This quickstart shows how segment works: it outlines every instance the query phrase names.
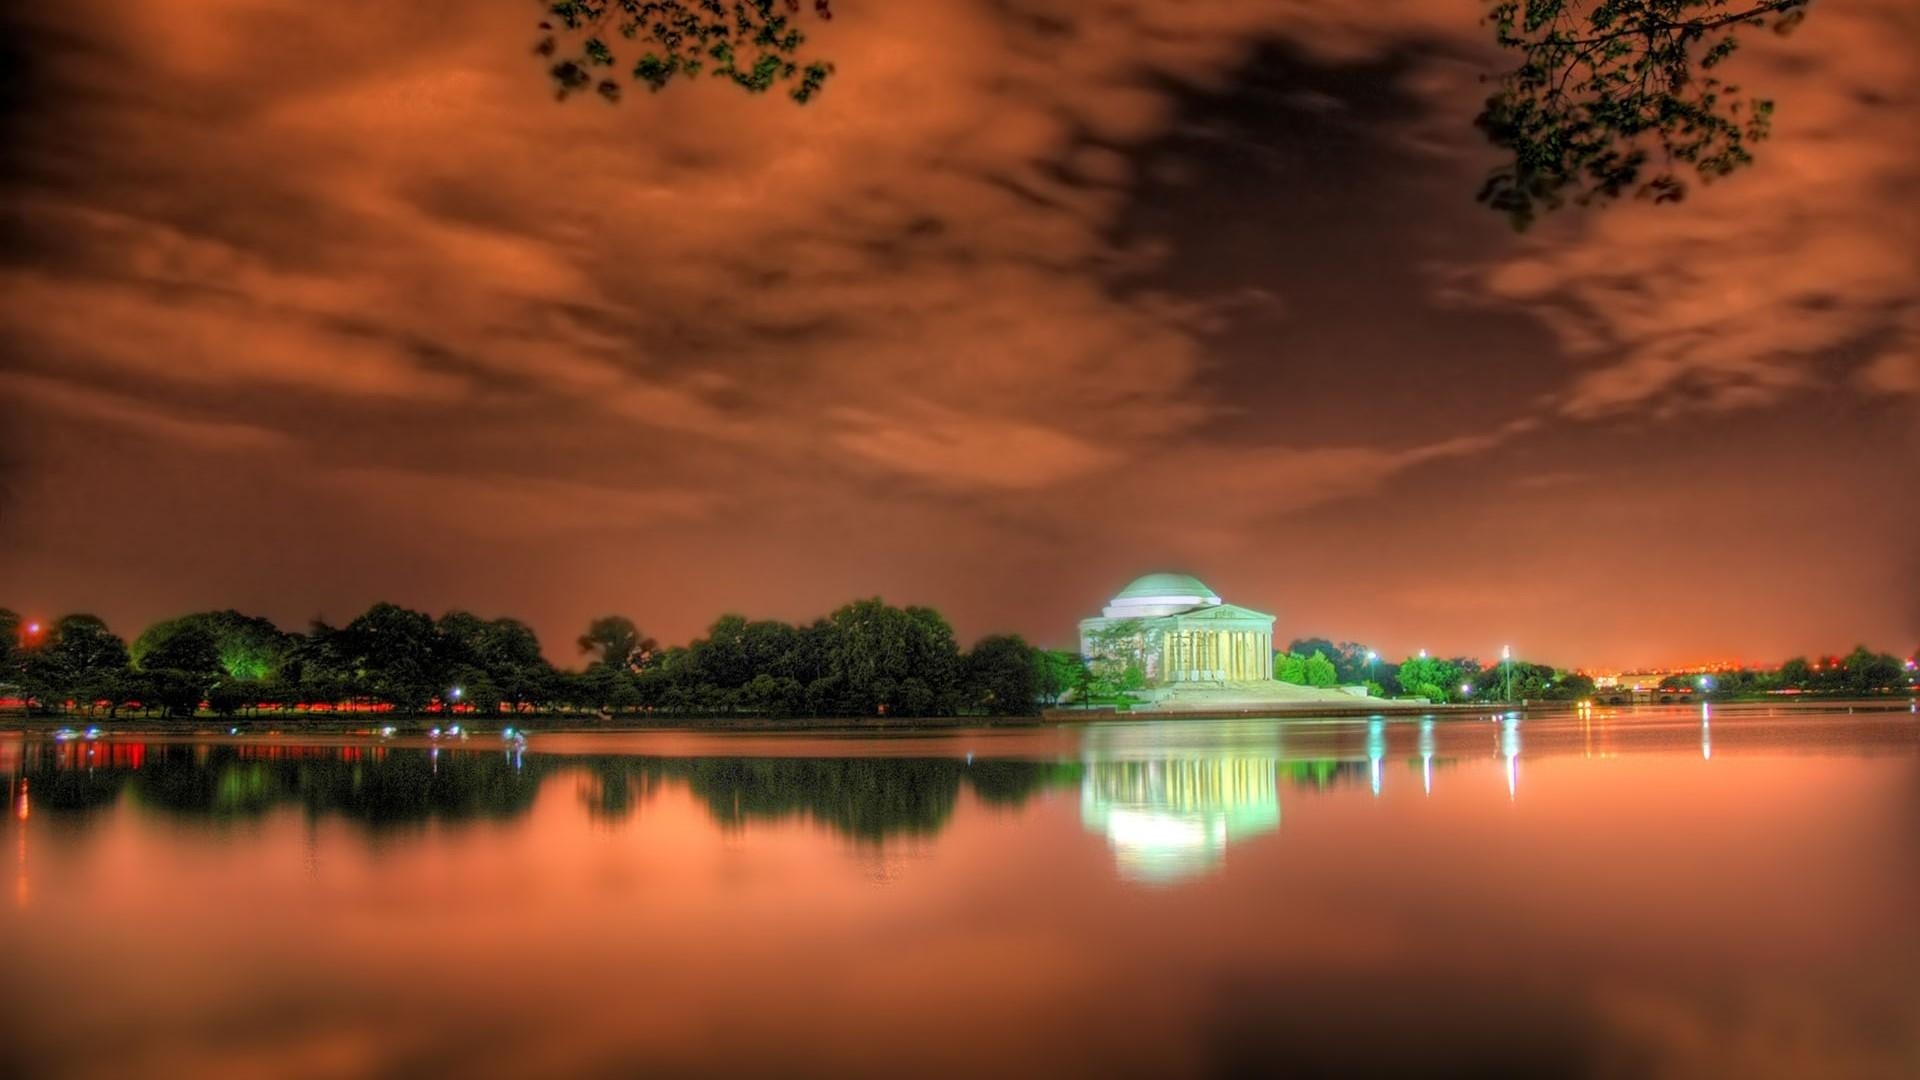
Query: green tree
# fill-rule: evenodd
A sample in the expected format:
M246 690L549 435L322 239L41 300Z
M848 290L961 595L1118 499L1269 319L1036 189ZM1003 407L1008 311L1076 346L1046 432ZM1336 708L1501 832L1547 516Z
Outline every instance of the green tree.
M1146 685L1144 658L1147 649L1143 624L1138 619L1122 619L1105 626L1091 633L1086 661L1089 673L1086 697L1105 699L1116 699L1133 690L1143 689Z
M295 638L281 631L270 621L231 610L194 613L163 621L150 627L137 638L130 649L135 665L146 667L145 654L158 642L189 626L198 627L214 642L216 669L225 677L244 680L265 680L277 677L281 667L296 646Z
M1335 681L1326 685L1364 683L1368 678L1368 648L1356 642L1346 641L1335 643L1324 637L1295 638L1288 646L1286 652L1309 658L1317 651L1333 664Z
M960 654L951 627L938 612L923 607L895 608L876 598L847 604L829 616L828 672L838 703L830 710L844 715L934 715L954 711L959 697Z
M1017 635L991 635L978 641L966 656L964 679L966 706L997 716L1032 715L1041 696L1042 675L1046 662L1041 654Z
M450 684L462 687L462 701L481 712L496 712L503 704L516 709L547 699L552 693L554 670L542 654L537 636L527 624L508 618L485 620L462 610L444 614L436 624L439 663L450 673Z
M607 101L619 101L623 91L621 67L631 60L632 66L625 76L655 92L677 79L705 74L726 80L751 93L762 93L782 83L790 84L789 97L803 105L815 96L834 69L830 63L799 58L806 37L797 26L798 0L540 0L547 13L535 51L545 62L560 99L590 88ZM813 0L814 13L823 20L832 18L828 0Z
M641 633L632 620L622 616L603 616L592 621L586 632L576 640L581 654L595 654L598 662L635 671L644 667L658 647L655 641Z
M1841 661L1842 680L1846 693L1869 694L1900 688L1905 681L1902 661L1890 654L1876 653L1863 646L1859 645Z
M0 696L5 696L5 689L19 687L25 655L24 626L21 617L10 609L0 608Z
M1404 693L1437 703L1460 699L1461 666L1455 662L1427 656L1410 657L1400 664L1397 671L1397 679Z
M225 674L215 633L204 619L188 616L155 624L142 633L133 645L132 656L139 669L152 677L152 691L167 715L192 715L209 691Z
M1289 652L1276 654L1274 669L1274 678L1278 681L1294 685L1308 685L1308 678L1305 665L1307 659L1296 652Z
M102 619L86 614L71 614L58 619L47 635L44 646L34 651L34 664L42 669L34 681L61 698L71 698L91 716L100 700L106 700L110 708L118 704L118 695L129 666L129 654L125 642L110 631Z
M776 675L763 671L754 676L738 690L737 699L740 708L757 715L777 718L791 716L806 709L805 688L792 676Z
M1302 673L1306 685L1321 688L1333 687L1338 683L1338 676L1334 663L1323 652L1316 650L1302 663Z
M1086 665L1085 659L1077 652L1069 650L1044 650L1039 657L1038 691L1043 701L1050 705L1057 705L1066 694L1080 686Z
M380 601L335 633L332 640L344 667L353 673L355 685L369 696L400 711L419 712L451 688L435 622L428 614Z
M1478 197L1523 229L1542 211L1572 200L1581 205L1630 193L1662 202L1679 201L1688 190L1684 170L1709 183L1752 161L1749 146L1768 137L1773 104L1721 79L1721 64L1738 50L1741 32L1767 27L1784 34L1803 18L1810 0L1491 0L1487 16L1498 46L1517 55L1517 65L1503 74L1475 122L1493 145L1511 156L1489 176Z

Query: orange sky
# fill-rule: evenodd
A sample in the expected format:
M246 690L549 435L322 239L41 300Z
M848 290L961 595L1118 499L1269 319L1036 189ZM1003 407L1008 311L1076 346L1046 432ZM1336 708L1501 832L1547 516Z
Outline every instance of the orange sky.
M126 633L180 610L234 605L284 622L347 618L373 600L524 616L560 644L597 612L623 611L668 641L693 636L719 611L804 619L860 594L940 606L966 637L1005 628L1054 644L1130 577L1155 568L1193 571L1232 601L1279 613L1279 632L1491 656L1507 641L1532 657L1605 666L1874 646L1908 651L1920 637L1920 515L1911 492L1920 452L1920 143L1920 10L1904 0L1820 3L1797 35L1756 40L1737 59L1740 80L1779 101L1776 135L1754 168L1671 209L1634 204L1562 215L1522 237L1471 201L1490 158L1469 124L1494 59L1468 2L1118 4L1096 21L1081 3L843 2L814 40L839 73L810 107L699 83L624 102L554 101L532 55L534 4L79 0L9 19L7 249L0 270L7 501L0 508L0 603L37 614L93 609Z

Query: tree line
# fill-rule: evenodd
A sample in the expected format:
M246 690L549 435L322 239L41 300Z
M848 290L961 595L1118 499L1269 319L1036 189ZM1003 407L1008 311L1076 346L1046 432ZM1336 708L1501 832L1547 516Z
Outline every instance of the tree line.
M266 619L229 610L192 613L147 626L130 644L93 615L73 613L44 626L0 608L0 697L16 697L30 712L191 716L204 709L223 716L297 710L384 709L400 713L587 711L608 714L654 711L678 715L786 717L853 717L1034 714L1082 681L1078 654L1042 651L1015 635L991 634L963 651L945 617L929 607L894 607L876 598L856 601L804 626L725 614L687 646L662 647L623 615L595 618L574 643L585 666L566 670L549 662L533 629L519 620L452 611L438 617L382 601L339 627L317 619L303 632L288 632Z
M876 598L853 602L805 626L725 614L690 644L663 648L623 615L594 619L573 643L585 666L565 670L548 661L532 628L519 620L452 611L438 617L382 602L341 626L316 620L303 632L287 632L266 619L229 610L192 613L148 626L129 644L97 617L76 613L42 626L0 607L0 698L12 698L32 712L192 716L204 709L221 716L302 710L379 709L400 713L651 712L680 716L833 717L1018 716L1070 698L1081 703L1121 701L1147 684L1137 655L1096 641L1091 664L1075 652L1037 649L1016 635L990 634L963 651L943 615L928 607L894 607ZM1275 656L1276 679L1308 686L1365 685L1376 697L1421 697L1433 702L1568 701L1607 696L1587 674L1519 659L1415 656L1391 663L1357 642L1301 637ZM1863 695L1912 689L1916 662L1860 647L1843 656L1667 678L1660 692L1726 698L1777 692Z
M1366 685L1374 695L1389 697L1423 697L1435 702L1578 701L1626 694L1598 687L1592 677L1579 671L1515 658L1484 662L1472 657L1441 658L1420 654L1392 663L1361 644L1348 641L1336 644L1323 637L1295 639L1284 653L1276 653L1276 679L1312 686ZM1774 693L1861 696L1912 691L1920 680L1920 651L1906 659L1861 646L1846 654L1816 659L1792 658L1775 667L1741 667L1664 676L1657 689L1664 694L1726 699Z

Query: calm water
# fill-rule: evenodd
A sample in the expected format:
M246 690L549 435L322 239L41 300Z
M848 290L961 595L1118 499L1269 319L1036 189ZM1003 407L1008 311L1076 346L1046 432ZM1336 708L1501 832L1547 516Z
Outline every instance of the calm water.
M915 736L539 735L517 756L488 735L449 750L360 738L73 742L0 733L0 769L9 779L0 946L0 1073L9 1076L613 1076L762 1073L842 1077L927 1074L1920 1077L1920 714L1854 714L1664 711L1547 718L1305 723L1179 721Z

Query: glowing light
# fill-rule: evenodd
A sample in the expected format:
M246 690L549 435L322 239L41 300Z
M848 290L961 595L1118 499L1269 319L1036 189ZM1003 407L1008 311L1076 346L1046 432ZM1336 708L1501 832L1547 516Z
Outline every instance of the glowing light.
M1463 694L1472 694L1472 686L1468 683L1462 683L1460 689Z
M1521 746L1518 714L1509 714L1502 729L1501 738L1501 752L1505 758L1506 772L1510 801L1515 800L1517 793L1517 759Z
M1367 751L1369 759L1372 794L1376 797L1380 795L1382 780L1382 766L1385 748L1384 722L1380 720L1373 720L1369 722L1368 732Z
M1502 659L1511 659L1512 655L1512 651L1510 646L1503 646L1502 655Z
M1426 795L1431 796L1431 763L1434 752L1434 722L1430 719L1424 719L1420 722L1419 737L1419 747L1422 758L1423 776L1423 788Z
M36 635L40 633L42 628L40 623L36 622L31 622L26 628L26 632L30 635Z
M1423 659L1428 657L1428 651L1423 648L1418 651L1418 657Z
M455 687L450 690L450 696L457 701L462 695L463 690L459 687Z

